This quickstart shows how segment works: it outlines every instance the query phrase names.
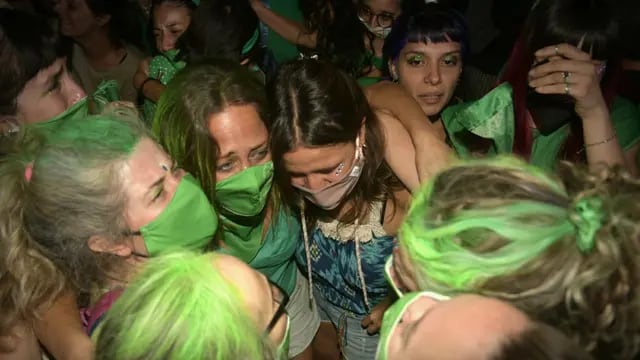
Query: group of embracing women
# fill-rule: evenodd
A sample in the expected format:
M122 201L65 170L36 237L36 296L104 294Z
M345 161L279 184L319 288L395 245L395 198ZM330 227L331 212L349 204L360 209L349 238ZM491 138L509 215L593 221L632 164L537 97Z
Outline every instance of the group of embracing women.
M478 100L465 103L454 94L471 49L465 19L448 5L428 2L404 11L381 13L360 7L355 15L365 25L367 56L358 60L358 74L339 57L307 56L271 68L268 61L255 61L261 32L229 20L227 28L247 35L229 38L224 58L217 57L211 36L212 18L196 12L215 5L215 1L153 0L149 11L159 55L141 62L131 85L140 95L139 104L122 101L122 84L108 80L86 91L69 68L66 43L57 28L40 15L0 7L0 128L0 359L443 359L633 359L640 354L640 186L636 157L640 146L640 117L637 105L616 95L621 66L616 55L617 13L607 1L539 0L534 5L497 87ZM259 2L250 2L258 20L287 34L286 22ZM323 31L299 33L296 39L310 49L325 46ZM182 15L184 39L155 23ZM384 73L389 77L363 89L363 83Z

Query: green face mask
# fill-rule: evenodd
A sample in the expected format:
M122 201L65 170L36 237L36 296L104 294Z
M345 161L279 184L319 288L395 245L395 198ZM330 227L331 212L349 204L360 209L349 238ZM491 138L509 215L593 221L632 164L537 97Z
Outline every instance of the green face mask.
M186 174L180 182L173 197L167 206L158 217L140 229L139 234L143 237L149 256L152 257L176 249L186 249L198 251L203 251L208 244L212 241L218 225L218 220L213 208L198 183L192 175Z
M56 130L63 122L79 120L83 119L92 114L96 114L102 111L107 104L111 102L119 99L118 94L118 83L112 80L102 82L91 96L87 96L77 102L58 115L46 121L27 125L32 129L45 136L49 133Z
M404 292L400 289L398 285L394 280L392 273L393 259L393 255L388 258L388 259L385 264L385 276L387 281L391 286L394 291L398 297L399 298L401 298L404 294Z
M449 299L449 297L435 293L429 292L418 292L414 293L408 293L400 298L390 307L385 311L380 331L380 339L376 355L376 360L385 360L389 359L388 354L388 348L390 340L396 327L402 318L408 307L417 300L424 296L429 297L437 301L444 301Z
M223 215L246 217L252 217L261 213L265 206L271 188L273 177L273 163L270 161L264 164L250 167L232 176L221 181L216 184L216 190L215 201Z
M90 115L88 97L85 97L74 104L66 110L58 115L46 121L29 124L28 127L36 132L45 136L50 133L56 130L64 121L71 120L71 121L84 118Z

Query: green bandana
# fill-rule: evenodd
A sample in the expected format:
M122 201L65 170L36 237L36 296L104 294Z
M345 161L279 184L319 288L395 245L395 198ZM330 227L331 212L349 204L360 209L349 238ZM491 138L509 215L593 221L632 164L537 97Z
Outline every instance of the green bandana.
M203 251L213 239L218 225L218 221L213 208L198 183L192 175L187 174L181 180L171 201L158 217L140 229L148 254L152 257L176 249L185 249Z
M29 124L28 127L36 132L45 136L49 133L55 131L66 121L72 121L88 117L90 115L100 113L108 103L119 99L117 82L113 81L104 81L97 88L93 95L83 98L57 116L43 122Z
M223 226L223 241L228 247L231 254L248 263L254 258L261 246L264 218L261 214L265 207L271 188L273 176L273 163L270 161L264 164L248 168L216 184L216 195L215 202L221 213L221 219Z
M511 85L504 83L493 90L479 100L447 107L442 114L442 121L452 143L454 149L462 159L472 158L472 151L468 148L466 138L470 133L481 138L491 140L493 145L489 151L489 155L502 154L512 152L515 129L514 111Z
M89 102L87 96L74 104L62 113L55 117L43 122L39 122L27 125L29 129L45 136L50 133L56 131L61 126L63 122L69 120L73 121L79 119L88 117L90 115L89 108Z

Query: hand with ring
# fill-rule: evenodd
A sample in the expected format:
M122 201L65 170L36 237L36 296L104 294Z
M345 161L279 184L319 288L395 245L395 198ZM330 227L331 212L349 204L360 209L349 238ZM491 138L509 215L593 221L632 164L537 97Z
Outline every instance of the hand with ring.
M606 107L600 86L600 75L598 71L601 67L601 62L594 61L589 54L569 44L561 44L543 48L535 52L536 60L549 59L546 63L531 68L529 72L529 85L541 94L567 94L575 99L575 109L578 115L583 118L590 112L596 109L601 110Z

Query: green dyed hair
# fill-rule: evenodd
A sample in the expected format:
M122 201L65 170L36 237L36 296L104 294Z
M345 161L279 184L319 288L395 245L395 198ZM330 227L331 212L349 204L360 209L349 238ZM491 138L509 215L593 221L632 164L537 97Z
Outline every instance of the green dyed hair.
M210 201L214 204L216 179L216 162L219 148L209 131L209 121L210 117L223 111L230 105L254 105L261 119L267 120L265 90L259 78L253 72L235 62L217 59L198 64L190 64L171 80L158 102L152 126L155 135L159 142L180 166L197 178Z
M138 359L203 359L220 360L235 359L258 360L275 358L275 352L267 337L262 336L244 307L240 292L214 267L218 255L178 252L149 260L140 274L134 279L108 312L94 335L96 342L96 360L105 359L133 360Z
M0 331L8 324L20 320L31 321L37 317L37 311L55 299L68 287L81 291L89 291L95 286L100 286L105 279L105 272L116 260L115 256L94 254L86 244L93 235L120 242L125 228L124 213L125 200L121 176L127 158L141 138L149 135L134 113L122 110L104 115L71 118L61 123L54 132L27 127L18 151L0 159L0 244L0 297L3 301ZM32 169L30 179L26 175L26 169Z
M474 292L510 301L534 317L546 320L579 338L583 346L595 353L602 350L609 357L617 354L624 358L637 351L640 340L640 242L640 183L624 173L611 168L596 174L587 173L568 164L561 164L558 179L513 157L501 157L493 159L473 161L452 166L435 177L416 197L400 231L400 246L410 261L418 288L449 295L467 292Z

